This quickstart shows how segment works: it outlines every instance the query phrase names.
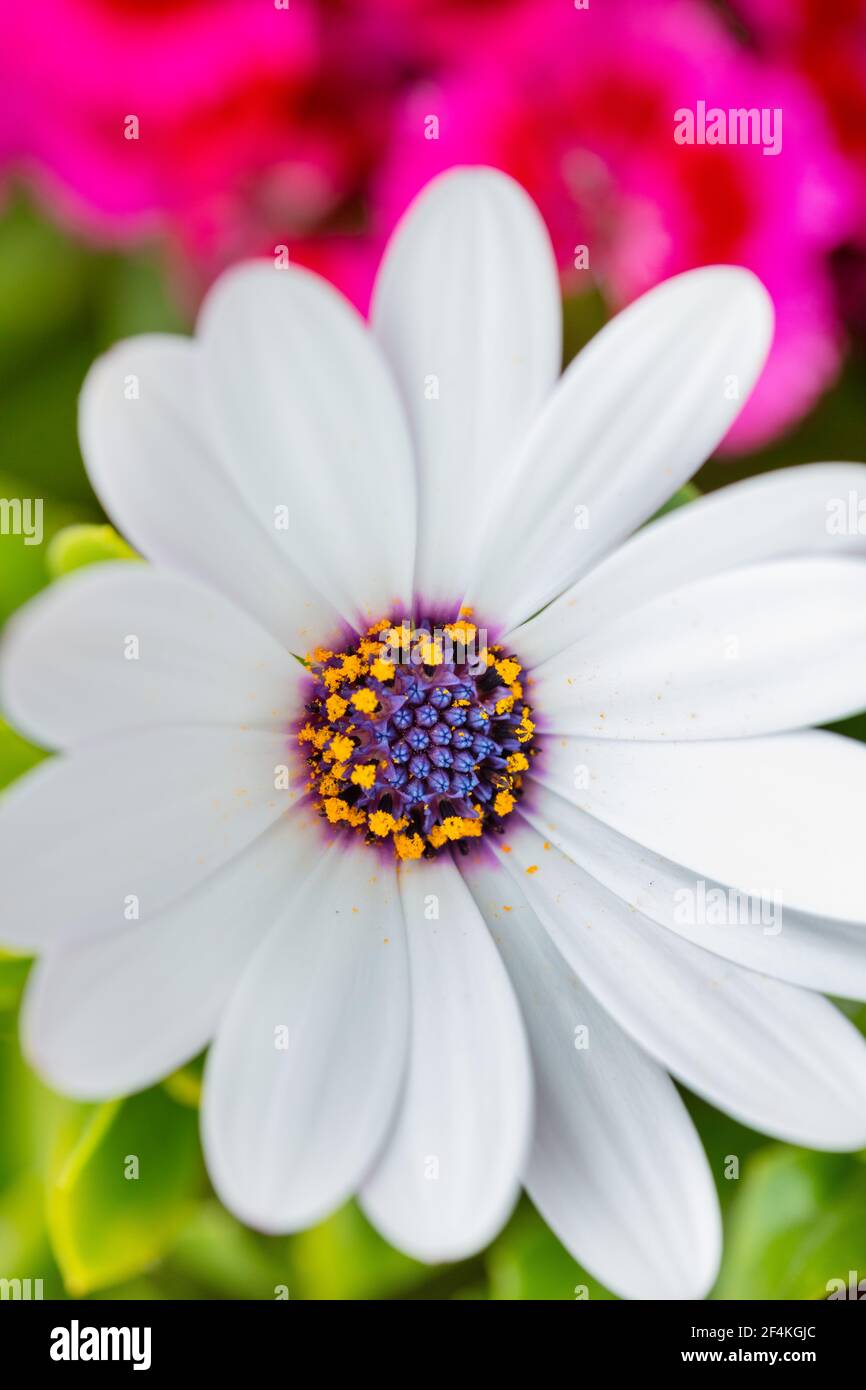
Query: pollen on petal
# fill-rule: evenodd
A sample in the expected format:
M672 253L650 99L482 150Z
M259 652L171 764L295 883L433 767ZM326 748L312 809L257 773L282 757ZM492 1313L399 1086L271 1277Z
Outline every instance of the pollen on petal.
M425 846L424 842L420 835L416 833L410 836L403 834L397 834L394 838L395 849L400 859L407 860L416 860L422 857Z
M405 819L396 820L389 812L377 811L369 816L368 821L370 830L376 835L382 837L403 829L407 823Z

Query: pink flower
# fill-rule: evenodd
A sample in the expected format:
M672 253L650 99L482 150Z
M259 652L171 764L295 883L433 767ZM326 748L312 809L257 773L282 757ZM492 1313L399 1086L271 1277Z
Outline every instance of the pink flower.
M773 60L783 59L796 68L821 102L838 148L847 165L856 191L857 213L851 240L835 253L833 262L837 283L840 310L849 328L862 340L866 340L866 2L862 0L737 0L737 10L759 52Z
M301 244L314 232L339 224L343 208L357 197L387 136L386 107L374 90L358 101L338 68L323 70L324 35L320 10L309 0L292 0L289 9L244 0L154 0L140 8L117 0L44 0L38 5L5 6L0 21L0 74L4 112L0 128L0 160L6 168L25 171L49 203L79 230L107 242L167 233L180 244L188 263L195 266L198 290L239 255L270 251L279 243ZM345 258L336 242L335 265Z
M776 311L776 340L763 378L727 440L730 447L755 447L798 419L835 377L843 345L826 254L846 235L851 213L849 177L827 134L823 118L804 86L790 70L754 60L708 10L690 0L657 0L652 6L621 0L583 10L528 1L511 7L508 20L488 25L480 61L413 91L379 191L382 221L389 226L410 196L438 170L456 163L489 162L514 175L530 192L544 213L570 291L595 282L616 308L666 277L697 265L718 262L740 263L756 271L772 293ZM781 152L766 156L758 145L680 145L674 141L675 111L695 108L700 100L709 107L782 109ZM575 269L576 247L588 247L589 270ZM428 115L439 119L438 139L429 139ZM427 23L426 6L416 0L415 9Z

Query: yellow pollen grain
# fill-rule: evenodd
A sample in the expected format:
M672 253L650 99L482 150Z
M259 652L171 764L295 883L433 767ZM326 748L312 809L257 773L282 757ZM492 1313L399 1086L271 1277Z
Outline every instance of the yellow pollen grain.
M385 642L390 648L400 650L410 642L412 633L408 622L400 627L389 627L385 633Z
M477 633L477 628L475 624L461 620L446 625L444 630L453 639L467 645Z
M393 679L395 674L395 667L394 663L383 658L378 658L371 664L370 673L372 677L382 682L387 682Z
M516 735L519 742L526 743L531 739L536 726L529 716L529 707L524 707L521 723L518 727Z
M504 684L509 686L516 680L522 669L521 664L511 658L506 658L495 663L497 672L500 676Z
M350 778L351 782L365 789L369 789L374 784L376 773L376 765L372 764L355 766Z
M360 711L364 713L373 713L378 706L378 700L376 694L372 690L366 689L354 691L351 697L352 704Z
M328 719L332 722L334 722L343 716L348 708L348 701L337 694L333 694L326 700L326 710Z
M512 710L514 703L514 697L512 693L496 701L495 710L498 715L502 715L508 713Z
M422 856L424 849L424 843L420 835L416 833L410 837L403 834L396 835L394 839L395 848L399 857L404 860L417 860Z
M515 803L515 799L511 793L503 790L498 793L494 800L494 809L497 815L505 816L513 810Z
M338 686L347 679L346 675L340 668L332 667L324 670L322 678L327 689L332 692L336 690Z
M528 770L529 766L528 760L525 754L521 752L515 752L508 757L507 764L507 769L509 773L515 773Z
M333 761L338 760L342 762L349 758L354 747L353 741L345 735L338 734L332 739L324 756L327 761Z
M437 666L443 663L444 657L441 645L430 638L420 640L418 648L423 664L433 666Z
M534 874L538 872L538 865L530 865L525 869L526 874L530 875Z
M376 811L368 817L368 828L377 836L383 837L406 828L407 821L404 817L398 821L389 813L382 811Z

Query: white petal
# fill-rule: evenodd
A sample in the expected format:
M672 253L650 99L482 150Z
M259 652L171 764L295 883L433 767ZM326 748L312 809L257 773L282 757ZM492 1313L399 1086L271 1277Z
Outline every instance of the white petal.
M463 1258L484 1247L499 1232L516 1200L530 1136L532 1105L529 1057L521 1019L509 980L486 928L454 864L441 860L401 870L401 894L409 948L412 1012L407 1081L398 1116L382 1158L364 1188L362 1202L366 1214L392 1244L428 1263ZM435 899L439 916L429 921L426 907Z
M866 820L866 746L851 739L819 731L750 740L670 744L543 738L532 771L571 802L643 846L694 871L699 876L804 912L866 924L866 881L862 872L862 828Z
M55 748L137 727L156 724L237 724L283 729L302 707L300 664L242 612L213 591L187 578L126 561L87 568L50 587L15 615L5 634L0 661L0 698L9 717L35 741Z
M856 1149L866 1144L866 1041L844 1016L820 996L738 966L687 942L626 905L553 847L544 850L541 835L524 824L509 835L511 852L499 856L525 889L527 898L568 963L616 1021L657 1060L694 1091L748 1125L790 1142L822 1149Z
M509 636L521 658L529 667L543 662L572 643L655 597L706 576L763 560L810 554L866 553L866 537L836 523L836 510L850 506L850 496L866 499L866 467L860 464L824 463L777 470L749 478L706 495L663 516L635 534L539 614Z
M844 921L795 910L778 899L747 896L733 885L721 885L647 849L536 783L521 803L522 815L544 836L630 907L699 946L746 967L807 988L852 999L866 1000L866 921Z
M618 739L699 739L738 738L829 722L866 707L866 561L851 558L786 560L721 573L662 596L612 622L604 631L584 638L533 671L532 701L543 714L545 729L557 733Z
M516 183L493 169L455 169L432 181L404 216L387 248L374 291L371 319L396 377L411 426L419 470L419 546L415 586L428 601L459 601L467 577L473 542L490 494L501 486L503 465L553 387L561 365L561 317L558 278L549 236L533 203Z
M690 1118L669 1077L612 1020L561 958L529 906L521 889L504 872L479 859L467 868L467 881L499 947L519 997L530 1040L537 1094L535 1139L525 1184L539 1210L572 1254L606 1286L623 1297L652 1299L703 1298L714 1280L720 1255L721 1233L718 1204L707 1162Z
M415 483L409 436L396 389L374 339L354 309L325 281L300 267L280 270L262 261L236 267L221 278L206 299L199 322L212 436L260 525L272 525L276 508L288 507L289 527L275 532L285 551L347 621L366 627L388 611L405 608L410 595L415 543Z
M370 872L370 852L342 841L324 853L316 874L304 884L244 972L222 1020L206 1063L201 1132L210 1175L223 1202L243 1221L267 1232L285 1232L312 1224L348 1198L364 1178L391 1120L404 1071L408 1024L408 987L405 937L394 870Z
M253 512L208 439L207 404L202 387L200 351L191 339L154 335L123 342L95 363L85 381L80 400L79 425L82 450L92 484L116 525L150 561L203 579L252 615L287 648L301 655L332 636L339 622L336 612L300 573L289 551L280 549L272 510L266 515ZM255 466L255 455L246 458L249 470Z
M22 1019L23 1042L30 1063L57 1090L89 1101L142 1090L199 1053L213 1037L221 1014L243 968L282 911L316 848L305 813L295 812L280 821L194 891L145 923L119 925L112 931L51 952L38 963L28 985Z
M287 740L284 734L216 728L171 727L136 732L47 761L12 785L0 799L0 933L5 942L30 950L125 926L136 899L142 924L217 870L278 818L304 790L303 773L297 777L297 790L275 790L275 769L288 764Z
M713 451L740 410L763 365L772 332L772 305L762 286L747 270L717 265L688 272L658 285L612 320L573 361L499 489L476 573L467 595L478 611L510 627L534 614L659 508Z

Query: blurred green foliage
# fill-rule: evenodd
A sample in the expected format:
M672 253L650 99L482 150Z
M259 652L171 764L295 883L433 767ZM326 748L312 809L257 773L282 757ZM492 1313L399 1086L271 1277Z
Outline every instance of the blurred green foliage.
M565 1251L524 1197L503 1233L483 1255L461 1264L430 1270L390 1248L352 1203L315 1228L288 1238L266 1237L245 1228L226 1212L209 1188L198 1145L201 1058L143 1094L102 1105L79 1105L52 1095L25 1065L18 1043L17 1014L31 962L0 952L0 1275L43 1279L45 1297L264 1299L373 1299L568 1300L611 1297ZM167 289L168 278L156 255L123 256L84 250L16 200L0 220L0 496L43 498L46 545L28 547L17 537L0 538L0 623L41 587L88 563L133 556L127 545L106 523L86 479L76 440L76 399L91 360L112 342L133 332L187 328ZM824 1298L827 1277L866 1270L866 1163L861 1156L815 1154L770 1142L692 1097L687 1097L719 1187L727 1232L725 1261L714 1296L732 1298ZM864 366L855 362L814 414L788 438L753 458L711 461L696 479L701 491L770 467L813 459L863 456ZM0 788L24 773L45 755L0 720ZM566 360L602 322L603 306L595 296L566 303ZM866 739L866 715L840 727ZM668 506L687 504L698 492L687 486ZM846 1009L866 1032L866 1010ZM738 1159L739 1176L729 1177L731 1155ZM137 1177L128 1171L131 1154L139 1159Z

